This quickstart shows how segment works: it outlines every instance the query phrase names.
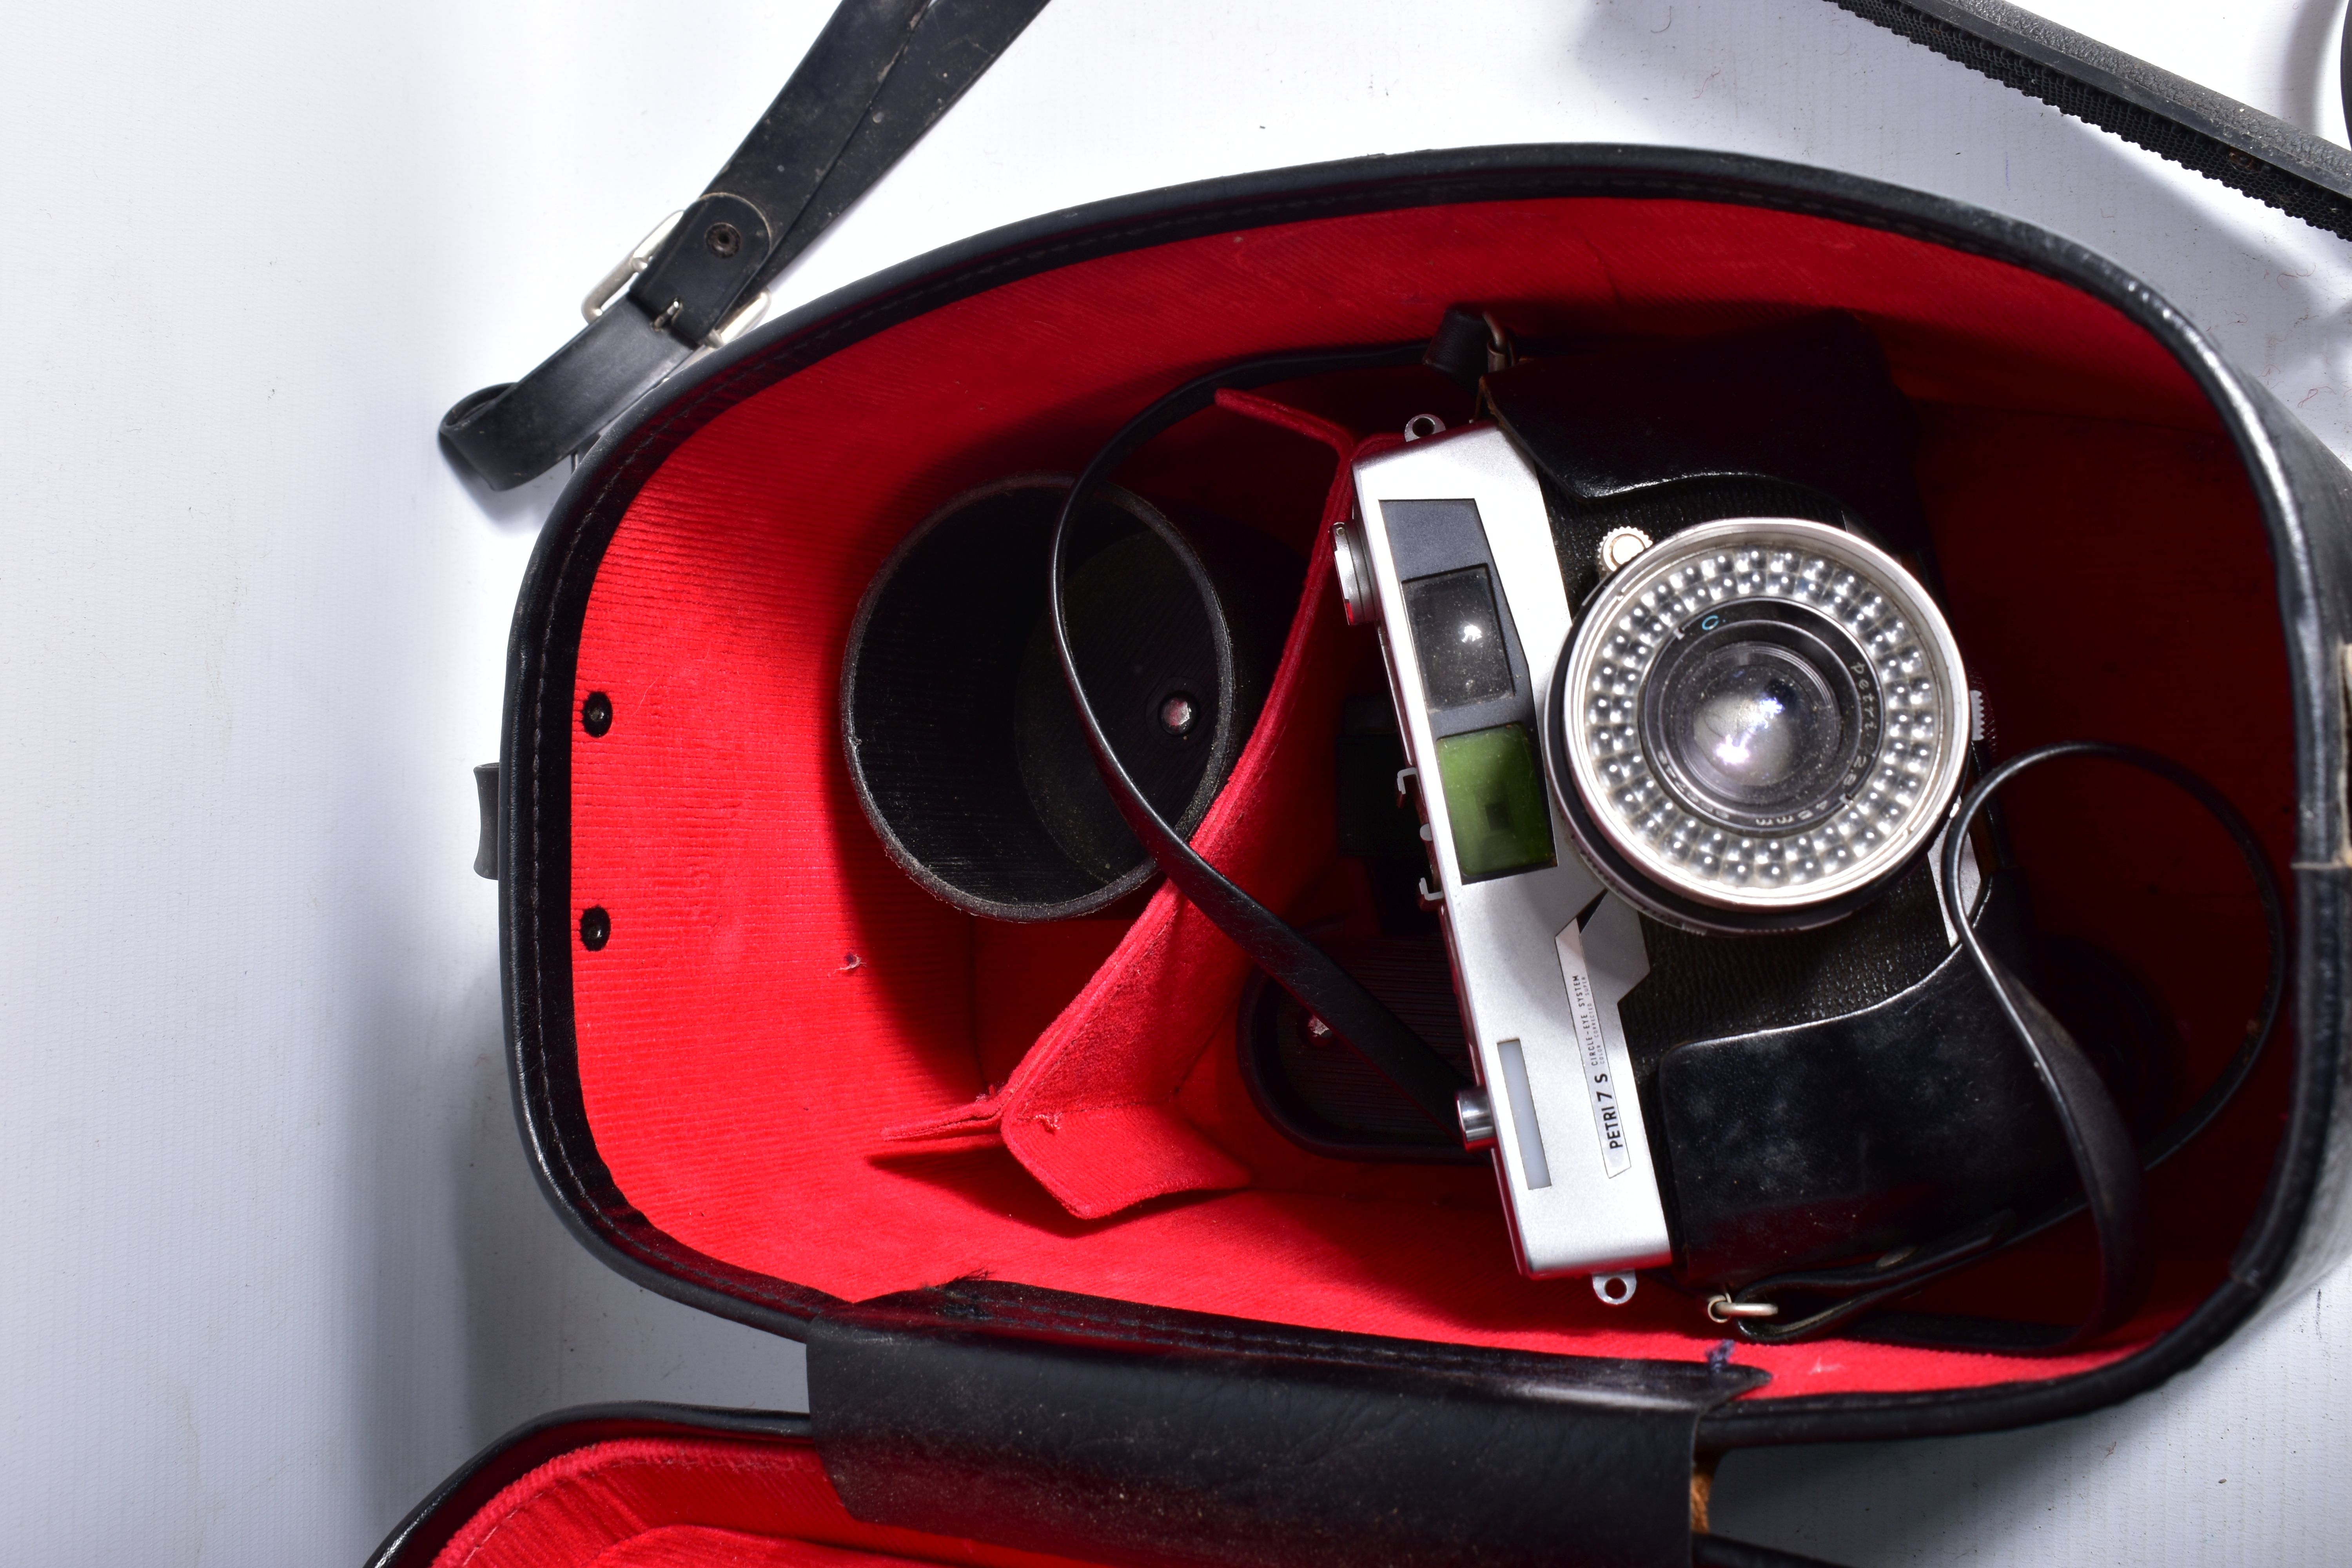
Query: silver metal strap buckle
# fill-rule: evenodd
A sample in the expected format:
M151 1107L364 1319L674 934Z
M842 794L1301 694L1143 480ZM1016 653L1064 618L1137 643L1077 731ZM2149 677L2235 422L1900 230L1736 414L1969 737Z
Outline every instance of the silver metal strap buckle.
M651 258L680 221L684 209L670 214L599 279L581 302L583 320L592 323L598 320L648 266ZM770 300L769 291L763 289L745 302L706 335L705 345L712 348L724 347L764 318ZM656 326L666 331L670 316L656 319ZM673 316L678 307L674 301L669 310Z
M681 219L684 208L670 214L598 280L581 302L583 319L593 324L648 264L651 257Z

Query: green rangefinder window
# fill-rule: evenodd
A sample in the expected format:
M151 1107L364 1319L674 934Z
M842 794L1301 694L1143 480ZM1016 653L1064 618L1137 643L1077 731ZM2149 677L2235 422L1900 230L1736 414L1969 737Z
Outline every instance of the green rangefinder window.
M1440 739L1436 742L1438 768L1462 880L1475 882L1555 864L1556 858L1541 771L1532 735L1526 725L1511 723Z

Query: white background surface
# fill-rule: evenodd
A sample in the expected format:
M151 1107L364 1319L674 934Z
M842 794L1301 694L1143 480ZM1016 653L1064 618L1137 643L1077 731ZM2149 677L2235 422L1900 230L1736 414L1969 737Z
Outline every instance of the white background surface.
M0 389L0 731L8 751L0 794L0 1177L13 1199L0 1310L0 1551L19 1563L355 1564L416 1497L507 1426L562 1404L628 1396L793 1406L803 1394L797 1348L679 1309L607 1274L561 1231L526 1175L501 1077L490 888L473 878L470 764L494 756L506 626L523 562L561 478L494 499L444 467L432 430L457 395L520 374L577 327L572 302L612 258L700 186L788 74L825 9L806 0L633 6L612 0L430 0L378 8L247 0L208 7L18 6L0 63L0 263L12 371ZM786 281L789 301L971 232L1068 204L1237 170L1441 144L1612 139L1730 148L1848 169L1992 205L2085 241L2153 280L2344 452L2352 452L2347 248L1814 1L1055 0L997 68ZM2339 1273L2171 1385L2117 1411L2032 1432L1892 1447L1734 1456L1718 1482L1718 1524L1856 1564L2352 1562L2338 1415L2352 1399L2352 1273ZM2218 5L2045 0L2057 18L2339 140L2333 0Z

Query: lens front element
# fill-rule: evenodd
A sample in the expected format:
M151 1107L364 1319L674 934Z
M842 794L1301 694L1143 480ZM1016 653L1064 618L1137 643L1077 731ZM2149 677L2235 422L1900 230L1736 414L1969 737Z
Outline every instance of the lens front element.
M1717 652L1699 673L1683 679L1666 705L1675 723L1668 735L1680 762L1720 795L1755 805L1780 804L1787 798L1787 784L1809 772L1822 752L1838 739L1842 729L1817 676L1802 665L1778 659L1769 645L1742 644Z
M1900 868L1933 832L1958 785L1965 758L1966 684L1956 645L1936 604L1895 560L1844 530L1797 519L1739 519L1703 525L1668 538L1603 584L1579 620L1556 690L1560 706L1554 781L1571 818L1596 828L1617 868L1714 909L1773 912L1843 899Z
M1747 833L1766 832L1814 819L1852 796L1864 777L1858 768L1863 742L1876 740L1881 717L1878 688L1867 658L1833 620L1801 604L1769 600L1727 605L1661 647L1642 692L1641 739L1666 789L1685 809L1712 824Z

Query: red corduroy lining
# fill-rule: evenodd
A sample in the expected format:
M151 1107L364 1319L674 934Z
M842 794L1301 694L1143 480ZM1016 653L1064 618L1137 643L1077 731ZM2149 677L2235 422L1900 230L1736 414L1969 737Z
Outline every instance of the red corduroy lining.
M464 1525L435 1559L435 1568L697 1568L720 1563L743 1568L873 1568L879 1564L950 1563L982 1568L1076 1568L1069 1561L974 1542L863 1523L849 1517L809 1446L713 1437L627 1439L596 1444L562 1455L510 1484Z
M1579 1281L1528 1282L1515 1273L1490 1177L1477 1171L1349 1165L1305 1155L1252 1110L1232 1061L1231 1005L1243 969L1217 938L1181 942L1193 967L1095 966L1161 951L1196 918L1163 889L1133 932L1116 921L1024 928L971 921L926 896L884 856L850 789L835 720L841 657L855 605L890 547L945 498L1011 471L1077 468L1118 423L1187 374L1275 348L1412 339L1456 300L1494 307L1522 333L1696 334L1839 306L1870 324L1922 416L1919 474L1963 647L1992 694L2003 752L2079 734L2137 742L2183 758L2233 795L2286 861L2294 806L2288 685L2271 566L2251 489L2203 395L2151 338L2111 309L2042 276L1913 239L1811 217L1710 203L1579 198L1453 206L1286 225L1079 263L942 308L856 344L730 411L680 447L635 500L603 562L583 632L577 690L610 693L617 717L602 740L574 732L573 906L611 911L610 945L574 959L581 1082L599 1149L626 1196L668 1234L726 1261L855 1300L976 1273L1157 1304L1341 1330L1589 1354L1698 1358L1720 1338L1689 1301L1661 1287L1610 1310ZM2156 977L2185 1039L2183 1104L2233 1046L2260 973L2260 934L2227 847L2155 788L2092 767L2018 786L2012 820L2045 927L2097 938ZM1953 1387L2052 1375L2111 1361L2175 1321L2215 1280L2257 1197L2285 1104L2283 1049L2220 1127L2154 1181L2164 1257L2150 1308L2106 1350L2053 1360L1927 1352L1842 1341L1738 1353L1775 1374L1768 1395ZM1286 673L1302 689L1252 744L1265 776L1217 806L1235 838L1274 848L1265 892L1295 919L1351 908L1351 872L1332 858L1328 767L1339 694L1377 682L1363 640L1339 628L1320 552L1294 642L1325 654ZM1199 416L1130 465L1124 479L1154 500L1202 503L1308 548L1334 477L1329 450L1224 410ZM2088 1278L2086 1237L2061 1231L1947 1288L1924 1304L2057 1319L2076 1309ZM1353 431L1389 429L1443 388L1415 370L1281 395ZM909 1127L961 1135L932 1144L888 1139Z

